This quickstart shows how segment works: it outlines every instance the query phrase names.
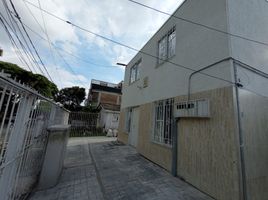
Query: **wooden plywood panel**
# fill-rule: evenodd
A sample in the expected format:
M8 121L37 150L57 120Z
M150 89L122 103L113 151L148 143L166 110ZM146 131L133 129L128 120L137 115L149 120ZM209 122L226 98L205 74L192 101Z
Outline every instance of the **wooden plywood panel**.
M250 92L240 89L239 93L240 111L242 132L244 140L244 153L245 159L246 179L247 183L248 199L261 200L268 199L268 98L266 97L259 96Z
M178 164L177 173L187 181L203 191L218 199L226 200L239 199L239 167L237 135L233 102L233 87L228 87L199 93L191 95L192 99L207 98L210 100L211 119L181 119L178 124ZM178 97L175 101L181 101L186 100L186 97Z

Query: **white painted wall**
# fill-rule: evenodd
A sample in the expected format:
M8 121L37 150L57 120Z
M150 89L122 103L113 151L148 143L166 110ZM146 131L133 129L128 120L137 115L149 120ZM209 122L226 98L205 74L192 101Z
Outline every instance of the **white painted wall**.
M268 45L268 1L264 0L228 0L229 24L231 33L262 42L267 43ZM231 37L231 48L232 56L237 59L254 67L267 73L268 73L268 46L245 40L234 37Z
M103 109L102 109L100 113L100 125L101 127L105 127L105 130L112 129L118 129L119 121L119 119L120 113L116 111L107 111ZM115 118L115 116L118 120L116 122Z
M139 105L158 100L177 96L187 94L188 82L189 75L193 72L166 62L157 67L157 59L141 53L138 53L130 62L126 69L123 89L122 108ZM142 51L156 56L158 41L176 24L176 55L170 61L187 67L196 70L204 67L225 58L230 56L229 45L229 39L227 35L203 28L180 20L175 18L170 18L141 50ZM226 0L187 0L182 5L175 13L174 15L226 31L228 31L226 9ZM193 82L192 91L202 91L230 85L228 82L216 80L218 79L198 75L193 78ZM218 76L227 80L232 80L232 72L230 62L225 62L212 69L205 71L215 76ZM130 67L142 57L141 70L141 78L129 86ZM148 87L140 89L143 84L143 79L148 75Z

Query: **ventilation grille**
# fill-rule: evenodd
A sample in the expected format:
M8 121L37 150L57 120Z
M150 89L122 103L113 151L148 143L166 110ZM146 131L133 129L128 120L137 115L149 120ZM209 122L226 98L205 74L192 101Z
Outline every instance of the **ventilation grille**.
M209 100L207 99L201 99L197 100L192 100L188 102L186 101L175 104L174 109L174 115L176 118L181 117L179 118L191 117L204 118L208 118L210 117Z

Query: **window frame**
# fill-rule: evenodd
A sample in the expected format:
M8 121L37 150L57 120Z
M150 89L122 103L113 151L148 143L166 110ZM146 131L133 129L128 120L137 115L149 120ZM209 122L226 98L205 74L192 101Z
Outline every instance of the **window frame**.
M140 71L142 59L139 59L130 69L129 84L131 84L139 80L140 78ZM132 75L132 71L134 74L134 79L132 79L133 73Z
M174 99L170 98L172 99L168 99L157 101L154 104L153 110L154 110L153 124L152 141L154 143L162 145L169 147L172 147L173 139L173 135L172 131L174 114L173 112L174 106ZM161 115L163 116L158 116Z
M132 108L128 108L126 109L125 124L125 132L128 134L130 132L131 126L131 122Z
M158 41L157 46L157 65L160 65L164 63L168 60L175 56L176 54L176 43L177 37L176 30L176 26L174 26ZM160 43L164 40L165 48L161 48L165 50L165 53L162 54L165 55L160 57ZM169 38L172 37L171 39Z

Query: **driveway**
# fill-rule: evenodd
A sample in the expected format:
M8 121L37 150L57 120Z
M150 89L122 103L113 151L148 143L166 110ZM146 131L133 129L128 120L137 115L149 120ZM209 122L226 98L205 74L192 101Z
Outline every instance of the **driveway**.
M92 143L91 139L80 138L70 139L67 149L63 173L57 186L48 190L42 191L37 191L29 198L32 200L56 200L60 199L69 200L115 200L119 199L134 200L182 200L211 200L211 198L202 193L188 184L177 178L171 176L168 172L139 155L132 147L113 141L97 143ZM114 140L112 138L108 140Z

